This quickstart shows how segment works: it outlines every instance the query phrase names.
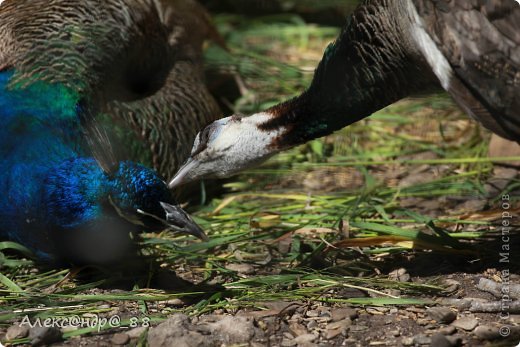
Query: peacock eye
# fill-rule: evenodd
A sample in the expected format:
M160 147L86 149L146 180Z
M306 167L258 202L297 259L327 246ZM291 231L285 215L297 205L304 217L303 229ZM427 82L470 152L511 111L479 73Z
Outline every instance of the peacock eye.
M198 137L198 145L197 145L195 150L192 152L191 156L195 156L203 151L207 148L211 133L212 130L211 125L203 129L199 136Z
M204 143L208 144L206 143L209 141L211 132L211 126L207 126L203 131L201 135L201 144Z

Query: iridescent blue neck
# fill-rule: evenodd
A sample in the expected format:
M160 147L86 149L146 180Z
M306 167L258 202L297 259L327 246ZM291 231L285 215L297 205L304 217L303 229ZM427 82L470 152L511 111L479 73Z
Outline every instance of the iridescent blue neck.
M0 189L3 193L0 197L0 234L34 249L47 238L47 233L42 229L45 223L47 207L42 198L44 184L49 173L66 161L84 156L86 152L77 115L77 107L79 96L60 84L51 84L41 81L26 85L11 82L15 71L0 71Z
M27 86L11 84L13 72L0 72L0 173L0 189L4 194L0 196L0 236L19 242L32 249L42 258L50 259L61 256L96 261L92 257L101 257L89 251L96 248L96 242L106 242L106 256L117 254L116 249L126 250L129 241L128 232L136 229L136 225L146 219L139 214L138 210L165 219L165 212L160 203L173 203L173 199L165 184L152 169L130 162L117 162L112 170L104 171L92 156L92 149L86 141L79 114L85 110L80 105L81 98L62 85L39 81ZM147 224L147 230L154 230L165 225L152 218L152 223ZM90 247L81 247L90 242Z

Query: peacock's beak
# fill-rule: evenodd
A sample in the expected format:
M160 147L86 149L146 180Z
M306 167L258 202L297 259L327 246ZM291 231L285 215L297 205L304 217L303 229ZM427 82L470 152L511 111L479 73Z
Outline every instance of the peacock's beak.
M208 241L209 239L202 229L201 229L183 209L178 206L173 205L166 203L162 202L160 203L166 214L166 221L168 225L172 230L177 231L183 233L192 235L204 241Z
M172 189L176 187L192 181L193 171L198 165L199 163L198 161L190 157L186 162L178 171L175 175L173 179L169 183L167 188Z

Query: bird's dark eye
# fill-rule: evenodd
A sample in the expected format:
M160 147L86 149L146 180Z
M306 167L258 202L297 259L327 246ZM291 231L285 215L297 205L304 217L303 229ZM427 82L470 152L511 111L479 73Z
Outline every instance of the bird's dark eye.
M201 144L203 143L207 144L209 140L211 132L211 126L207 126L203 131L201 134L201 136L200 140Z
M210 125L205 128L202 131L199 136L199 143L197 149L193 151L191 155L192 157L200 153L206 149L207 148L210 137L212 130L212 126Z

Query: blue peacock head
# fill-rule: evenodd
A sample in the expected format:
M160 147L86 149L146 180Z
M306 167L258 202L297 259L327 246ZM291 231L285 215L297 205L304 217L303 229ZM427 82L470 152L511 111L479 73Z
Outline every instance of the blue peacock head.
M175 202L166 184L158 175L155 171L134 162L125 161L120 163L117 172L111 175L110 181L111 191L109 198L111 203L116 211L124 218L136 224L145 226L154 229L169 229L180 232L190 234L204 240L208 239L202 230L183 209L175 205Z
M193 235L206 241L206 236L202 230L183 209L176 205L173 197L164 182L155 171L142 165L127 161L122 161L110 172L104 171L97 161L92 158L73 158L53 168L47 177L44 199L48 216L52 216L52 225L67 229L73 229L86 225L96 224L96 229L108 227L99 223L108 224L107 220L125 222L120 224L131 225L142 231L159 231L168 229L177 232Z

